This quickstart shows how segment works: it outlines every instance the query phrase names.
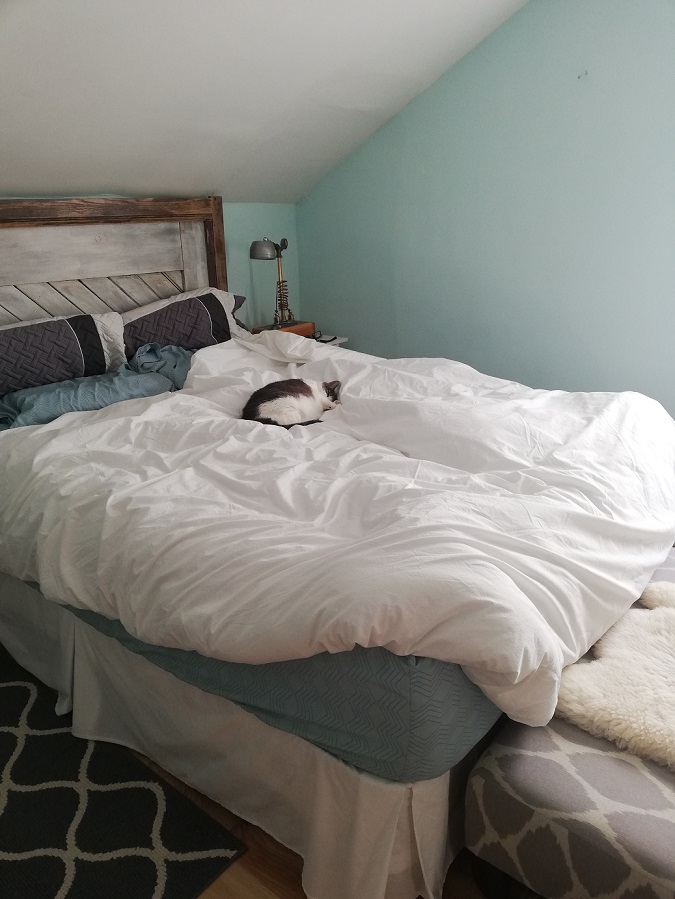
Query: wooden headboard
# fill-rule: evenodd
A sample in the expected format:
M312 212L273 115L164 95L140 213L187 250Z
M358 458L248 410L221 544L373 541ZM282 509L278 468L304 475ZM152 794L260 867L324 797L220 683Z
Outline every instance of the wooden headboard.
M227 290L227 281L221 197L179 199L131 198L101 198L33 200L0 200L0 325L52 316L126 310L187 290L208 286Z

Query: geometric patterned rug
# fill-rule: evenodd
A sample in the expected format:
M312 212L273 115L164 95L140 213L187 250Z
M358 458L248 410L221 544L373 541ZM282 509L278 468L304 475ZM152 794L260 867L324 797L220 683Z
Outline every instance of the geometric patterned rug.
M228 831L163 780L124 747L76 738L70 732L70 716L55 715L55 694L16 663L0 645L0 898L11 899L196 899L246 848Z

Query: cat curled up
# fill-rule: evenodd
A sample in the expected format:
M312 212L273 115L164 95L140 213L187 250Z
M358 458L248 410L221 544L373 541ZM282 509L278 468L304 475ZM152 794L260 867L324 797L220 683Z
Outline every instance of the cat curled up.
M317 422L324 411L334 409L339 403L340 381L320 382L296 378L269 383L255 391L248 400L242 412L242 418L266 424L272 424L288 428L295 424L305 425Z

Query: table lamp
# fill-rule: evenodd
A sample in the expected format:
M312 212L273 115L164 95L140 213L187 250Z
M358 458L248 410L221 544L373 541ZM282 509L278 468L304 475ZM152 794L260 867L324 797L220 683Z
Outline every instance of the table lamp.
M253 241L250 247L250 259L267 260L277 259L278 277L276 288L276 306L274 316L274 328L294 323L295 319L288 305L288 293L287 282L283 279L282 266L282 251L288 247L288 241L284 238L278 244L265 237L261 240Z

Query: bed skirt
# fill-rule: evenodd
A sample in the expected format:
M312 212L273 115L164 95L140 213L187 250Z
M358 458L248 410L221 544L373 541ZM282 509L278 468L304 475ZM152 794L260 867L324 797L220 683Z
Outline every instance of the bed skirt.
M449 772L434 779L405 784L390 782L358 771L301 738L273 728L222 697L202 692L149 662L45 599L34 588L0 573L0 639L17 661L58 692L58 712L73 710L73 731L77 736L119 743L147 755L175 776L262 829L303 858L303 887L309 899L440 899L447 868L463 844L464 793L467 776L481 749L477 748Z

